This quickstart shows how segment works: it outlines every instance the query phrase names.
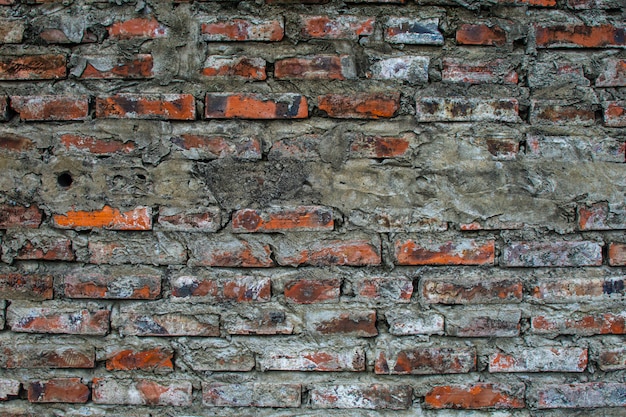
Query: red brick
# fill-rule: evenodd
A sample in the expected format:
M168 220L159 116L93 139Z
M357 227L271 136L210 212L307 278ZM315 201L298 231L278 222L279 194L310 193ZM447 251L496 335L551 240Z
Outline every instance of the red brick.
M374 370L376 374L409 375L427 375L468 373L476 370L476 352L475 348L465 347L453 348L455 347L416 347L418 348L407 350L402 350L394 353L382 351L378 352Z
M369 119L390 118L395 116L400 107L400 93L360 93L353 95L330 94L318 97L318 108L332 118L363 119Z
M531 124L541 124L545 123L561 125L567 125L590 126L595 123L595 113L588 104L584 104L569 105L562 101L548 100L531 100L530 119Z
M626 59L611 59L609 58L604 60L604 68L598 77L595 81L595 87L622 87L626 86Z
M78 306L72 309L64 308L31 307L18 305L14 303L7 310L7 323L13 332L64 334L99 335L106 335L109 330L109 324L110 310L94 310L82 309Z
M455 337L514 337L519 336L521 327L521 312L518 310L496 310L484 309L461 310L457 310L453 313L446 315L446 334Z
M607 301L611 299L617 299L621 300L625 294L624 287L624 279L617 277L596 277L586 276L581 278L573 277L558 277L558 279L549 279L539 280L532 290L531 294L533 298L549 303L560 303L594 301Z
M384 80L402 80L411 83L417 83L424 84L428 82L428 73L430 61L430 57L424 56L414 56L408 55L388 58L379 60L371 64L370 71L365 74L369 78Z
M579 205L577 210L578 218L578 227L580 231L599 230L611 230L612 227L608 224L609 211L609 207L608 203L601 203L603 202L590 205ZM626 218L624 221L626 226Z
M136 370L149 371L158 371L160 372L173 370L173 351L169 349L161 347L156 348L136 349L111 349L106 356L106 369L110 371L132 371Z
M489 360L489 372L493 373L502 372L522 372L526 373L533 372L582 372L586 369L588 361L588 353L587 349L579 348L566 348L565 347L552 347L530 348L526 347L516 350L514 353L508 354L500 352L490 355Z
M256 310L258 311L246 312L245 316L235 315L226 316L224 319L224 327L228 334L235 335L289 335L295 333L295 323L300 320L291 315L279 310Z
M301 404L301 393L302 387L298 384L283 384L251 383L231 384L202 382L202 402L205 407L243 407L276 408L299 407Z
M0 44L18 44L22 42L25 28L24 22L16 20L2 20L0 23Z
M361 337L373 337L377 335L378 331L376 327L376 311L372 310L352 310L348 312L328 310L319 310L321 311L309 312L306 315L305 322L310 330L314 333L321 335L337 335Z
M398 265L488 265L494 263L495 249L495 242L492 240L484 241L479 241L472 239L465 239L454 242L417 241L412 239L398 240L394 244L395 250L395 260Z
M99 272L93 272L83 271L66 275L64 279L64 284L65 296L71 298L116 299L133 299L152 300L160 297L161 287L161 276L156 273L152 273L135 270L126 272L122 270L118 272L113 271Z
M10 5L15 4L15 0L0 0L0 5Z
M285 283L284 292L285 297L288 302L292 302L298 304L309 304L329 302L338 302L341 288L341 280L337 279L325 279L321 280L309 279L299 279L289 281Z
M624 27L618 27L608 24L593 26L568 24L564 25L544 26L539 24L535 24L535 32L536 44L538 48L596 48L626 46L626 36Z
M301 36L305 38L322 39L336 39L357 40L362 36L368 36L373 34L374 30L375 22L374 18L346 15L341 15L336 17L324 16L301 16L300 20L301 30Z
M542 334L566 334L582 336L587 336L601 334L614 334L619 335L626 334L626 315L622 313L617 314L608 312L606 313L585 314L583 313L572 314L565 316L561 315L547 316L540 315L532 317L531 322L531 329L533 333Z
M60 345L37 343L32 344L22 343L17 343L13 346L4 343L0 355L0 368L15 369L61 369L70 368L75 369L84 368L86 369L95 367L95 349L83 342L79 345L72 345L72 342L66 341L64 345Z
M176 148L182 149L182 155L189 159L196 160L204 160L231 157L239 159L254 160L260 160L262 156L261 144L259 139L255 137L239 137L231 139L219 136L209 136L189 134L182 134L182 135L170 138L172 143Z
M294 208L286 207L271 207L263 210L245 209L239 210L234 213L232 217L232 228L234 233L272 232L291 231L291 232L302 231L318 231L333 230L334 225L332 209L319 206L299 206Z
M116 208L112 208L108 206L104 206L102 210L86 211L70 211L64 214L55 214L52 218L52 222L55 227L64 229L87 230L95 228L100 228L112 230L134 230L136 231L152 229L152 210L148 207L138 207L129 211L123 212Z
M356 238L348 240L323 240L315 241L309 244L299 244L299 246L293 246L287 243L285 245L277 247L276 258L279 265L286 266L298 266L302 265L323 266L329 266L333 265L342 266L358 266L379 265L381 262L381 252L380 243L377 239L373 241L369 240Z
M532 397L537 398L537 408L542 409L553 409L557 408L561 409L584 408L619 407L626 407L626 400L623 393L626 389L626 384L622 383L604 382L590 382L586 383L564 384L541 384L535 387Z
M450 58L443 58L442 81L456 83L479 84L489 83L492 84L518 84L518 75L509 60L503 59L499 59L483 61L467 61L466 59Z
M511 303L518 303L522 301L523 291L523 285L520 280L504 278L498 278L488 279L482 276L480 280L471 279L464 277L461 279L448 279L444 278L434 279L420 279L421 294L423 301L427 303L444 304L488 304Z
M443 97L416 97L416 114L418 122L477 122L482 121L505 122L519 122L519 104L517 99L508 98L502 99L491 99L456 97L445 98Z
M208 278L197 276L190 276L186 275L172 278L170 282L172 297L187 300L200 300L210 302L265 302L270 301L271 295L271 282L270 278L247 276L228 278Z
M115 380L111 378L93 378L93 403L98 404L131 405L162 406L181 406L183 407L192 405L192 384L188 381L174 381L170 382L162 381L154 381L145 379L123 380Z
M189 94L149 94L145 95L139 94L118 94L113 96L96 98L96 118L133 119L176 120L195 120L195 97Z
M561 241L557 242L512 242L505 245L502 251L502 256L500 260L500 265L506 267L561 267L600 266L602 263L602 246L596 242L586 241Z
M524 396L524 385L512 385L485 383L478 383L471 385L460 385L438 386L435 387L425 395L424 401L424 405L429 408L442 409L447 408L470 409L516 409L525 407Z
M161 38L167 36L168 32L168 28L159 23L154 17L150 18L135 18L123 21L118 21L107 27L108 34L110 39L119 40L136 39L134 38L148 39Z
M11 108L19 114L20 119L27 121L74 121L87 120L89 117L89 98L86 96L56 96L49 95L45 96L10 96Z
M406 303L410 302L413 291L413 283L411 279L403 277L394 277L388 278L379 277L373 278L360 279L354 283L354 291L357 298L368 301L390 301L398 303Z
M154 235L142 234L136 234L130 235L123 240L112 237L105 237L101 238L95 237L89 240L88 245L88 253L86 261L90 263L99 264L111 264L115 265L126 264L141 264L166 265L185 264L187 261L187 251L184 245L178 241L162 234L158 233Z
M622 347L616 347L602 346L597 353L597 363L599 367L602 371L610 371L621 370L626 369L626 348Z
M506 31L497 25L479 24L462 24L456 32L456 40L458 45L471 45L494 46L501 46L505 44L507 40Z
M284 22L282 16L278 19L246 19L236 18L225 21L212 21L202 24L201 31L204 40L209 41L267 41L272 42L281 41L284 36Z
M221 213L219 208L209 207L205 209L199 209L185 210L180 208L164 207L160 207L157 222L160 227L165 230L192 232L215 232L220 228L221 222Z
M216 240L196 239L188 244L188 248L190 252L189 266L247 267L270 267L274 266L274 262L271 257L272 252L269 245L265 243L251 240L243 240L232 238L221 237L220 240Z
M626 127L626 99L621 101L612 101L604 103L604 111L603 115L604 121L605 126L612 127Z
M53 277L49 275L30 274L20 273L9 273L7 274L0 274L0 293L4 299L15 300L48 300L53 298Z
M419 335L444 334L444 317L440 314L432 312L417 312L408 309L404 310L395 309L386 311L386 317L389 328L389 334L400 336L413 335Z
M626 243L612 243L609 245L608 256L608 261L609 265L614 266L626 266Z
M407 156L410 150L409 148L411 143L409 135L397 136L376 136L356 135L352 141L350 147L350 158L369 158L378 159L397 158Z
M445 39L438 28L439 23L439 19L420 19L404 17L391 17L386 22L384 37L385 41L392 44L406 44L429 45L443 45Z
M21 384L19 381L10 379L0 378L0 401L5 401L9 399L9 396L18 396L20 390Z
M72 71L73 74L83 79L144 79L153 77L153 57L149 54L139 54L130 58L112 57L103 56L97 57L83 57L86 61L84 69L78 74Z
M81 378L56 378L45 381L37 381L28 383L28 401L35 403L86 403L90 395L90 391L86 384L82 383Z
M133 141L123 142L114 140L100 139L95 137L71 134L63 134L60 138L61 145L68 151L74 151L87 152L98 155L126 154L130 153L136 149L136 145Z
M60 261L75 261L75 256L72 247L72 242L68 239L57 237L42 237L42 239L25 240L18 249L14 259L19 260L37 260Z
M201 74L207 77L218 78L240 79L243 80L264 80L267 78L266 73L266 61L261 58L238 57L216 56L209 56L205 62Z
M364 409L396 410L402 410L407 409L411 406L412 400L412 390L410 386L404 385L370 384L372 385L354 384L356 385L339 385L317 386L312 387L309 392L310 397L310 401L312 408Z
M270 349L263 352L258 359L259 368L263 371L296 371L305 372L309 371L316 372L360 372L365 371L365 353L362 348L346 349L334 349L330 350L321 348L316 350L304 351L289 349L275 348L274 350Z
M278 79L294 79L317 80L343 80L356 78L356 74L352 58L348 55L317 55L310 57L289 58L276 61L274 65L274 77Z
M0 80L46 80L61 79L66 77L66 69L67 61L65 55L54 55L50 54L47 55L4 56L0 58Z
M116 321L120 326L119 330L122 335L127 336L156 336L161 337L184 336L193 336L216 337L220 335L219 326L219 316L211 314L195 315L188 315L180 313L143 313L131 311L121 313L116 317Z
M37 206L33 205L28 207L4 204L0 206L0 229L4 229L18 227L35 229L38 228L42 221L42 212Z
M298 94L289 93L279 94L228 93L206 93L205 117L208 119L227 119L231 118L240 119L300 119L308 117L308 105L306 97Z

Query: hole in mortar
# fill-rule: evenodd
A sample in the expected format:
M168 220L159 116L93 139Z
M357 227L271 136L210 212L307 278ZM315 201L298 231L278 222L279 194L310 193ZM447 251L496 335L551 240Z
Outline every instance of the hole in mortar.
M69 172L64 172L60 174L59 174L57 178L58 185L64 188L67 188L71 186L73 182L73 178Z

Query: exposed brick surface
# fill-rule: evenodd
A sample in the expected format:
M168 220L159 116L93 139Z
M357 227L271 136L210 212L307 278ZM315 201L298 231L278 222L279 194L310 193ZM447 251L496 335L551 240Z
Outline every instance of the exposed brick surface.
M437 386L425 395L425 405L430 408L434 408L438 409L445 408L482 409L488 408L503 409L511 409L522 408L525 406L524 397L524 386L483 383L464 386Z
M608 24L594 26L578 25L564 25L546 26L537 24L535 27L535 34L537 46L541 48L596 48L626 46L625 27L618 27Z
M192 399L192 387L191 382L187 381L165 382L159 382L147 379L132 380L132 381L115 380L111 378L94 378L93 382L93 401L97 404L149 405L154 406L190 406Z
M587 366L588 360L588 353L587 349L577 348L566 348L555 347L551 348L540 348L520 350L510 354L502 353L497 353L490 356L489 361L489 372L583 372Z
M205 113L205 117L209 119L228 119L232 118L241 119L299 119L308 117L308 106L306 97L296 94L291 93L266 95L262 94L213 93L206 94Z
M457 121L461 122L476 121L486 121L519 122L518 116L519 106L517 99L487 99L463 98L455 97L451 98L435 97L416 97L416 114L418 122L445 121Z
M53 298L53 277L50 275L28 274L20 273L9 273L7 274L0 274L0 290L5 298L13 300L47 300Z
M35 403L85 403L89 400L90 391L86 384L83 383L80 378L57 378L52 380L30 382L28 385L28 401Z
M236 18L228 21L210 21L202 23L201 31L204 39L208 41L280 41L284 35L284 24L282 19L267 20L259 19L240 19Z
M67 61L65 55L39 55L9 56L5 55L0 58L0 80L45 80L65 78L67 72L66 67Z
M610 243L608 253L609 259L608 261L611 266L626 266L626 243Z
M42 212L34 205L29 207L9 205L4 205L0 206L0 229L5 229L15 227L38 228L42 221Z
M57 214L53 216L53 222L56 227L63 228L80 230L84 229L101 228L115 230L150 230L152 227L152 214L150 208L146 207L139 207L129 211L121 212L119 209L106 206L102 209L97 211L72 211L62 214Z
M476 353L474 349L470 348L451 348L443 347L432 348L418 348L411 350L402 350L393 355L382 352L378 353L375 364L375 373L380 374L416 375L447 374L467 373L474 370L476 366Z
M185 94L141 95L137 94L118 94L118 95L106 97L98 97L96 100L96 110L95 114L97 118L111 118L118 119L122 118L137 119L180 120L195 120L195 101L193 95Z
M106 354L106 369L111 370L130 371L134 370L155 371L162 371L173 370L173 351L160 347L158 348L138 350L130 349L112 350Z
M88 119L89 109L89 99L85 96L57 96L47 95L45 96L10 96L11 108L19 114L20 119L27 121L76 121Z
M301 35L307 38L320 39L344 39L355 40L362 36L367 36L374 33L375 19L371 18L347 15L342 15L337 17L323 16L301 16Z
M323 386L314 387L310 392L311 399L310 400L313 408L335 408L344 409L348 408L367 409L381 409L398 410L407 409L411 402L412 390L410 386L404 385L399 385L393 386L385 384L377 384L373 385L345 385Z
M393 117L399 108L400 94L361 94L353 96L331 94L318 97L318 108L329 116L334 118L361 119L368 119L389 118Z
M323 350L321 349L313 351L286 351L281 349L279 350L271 350L262 354L258 360L259 365L263 370L286 371L336 372L358 372L365 371L365 353L362 349L340 350Z
M205 383L202 386L202 401L204 406L209 407L244 407L279 408L298 407L301 403L301 385L297 384L259 384L253 383L237 384Z
M13 332L40 333L67 334L104 335L108 333L110 312L109 310L92 310L75 308L75 310L40 307L30 307L25 305L14 303L7 309L7 324Z
M480 242L473 240L469 240L458 242L423 242L410 239L396 241L394 246L396 262L400 265L480 265L493 264L495 245L493 241Z
M35 344L29 345L22 343L12 345L8 343L4 344L0 358L0 367L10 369L51 369L80 368L95 368L95 349L89 345L83 344L75 344L70 341L66 341L62 344Z

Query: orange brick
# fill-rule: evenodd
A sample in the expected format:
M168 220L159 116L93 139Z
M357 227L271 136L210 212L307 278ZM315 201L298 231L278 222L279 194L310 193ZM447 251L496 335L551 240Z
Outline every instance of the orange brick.
M262 94L240 93L206 93L205 117L208 119L218 118L219 119L229 118L250 119L300 119L308 117L308 105L306 97L296 94L287 93L283 94Z
M537 24L535 28L536 45L540 48L559 48L563 47L578 48L594 48L626 46L626 29L623 27L617 27L608 24L596 26L578 25L566 25L544 26Z
M86 65L79 78L88 79L138 79L151 78L153 75L153 57L149 54L139 54L129 59L121 59L114 57L95 57L87 58Z
M242 232L246 233L257 232L298 231L316 231L333 230L334 225L332 209L318 206L302 206L293 208L271 208L263 210L245 209L239 210L233 214L232 223L233 232Z
M18 113L21 119L27 121L78 121L88 119L89 113L89 98L86 96L11 96L11 108Z
M357 238L348 240L327 240L315 242L309 245L305 245L294 247L280 247L277 249L276 258L279 264L285 266L314 265L314 266L333 265L358 266L379 265L381 261L380 242Z
M31 382L28 386L28 401L35 403L85 403L89 400L90 391L86 384L82 383L81 378L57 378L52 380Z
M325 39L340 39L357 40L361 36L368 36L374 33L375 18L371 18L356 16L342 15L334 18L327 16L301 16L300 20L301 30L301 34L304 38Z
M158 347L156 348L139 350L133 349L113 350L106 356L106 370L113 371L119 370L124 371L140 370L147 371L169 371L173 370L173 353L170 349Z
M305 279L298 279L285 283L284 294L287 301L299 304L309 304L327 302L339 302L341 280L337 279L325 279L321 280Z
M349 96L336 94L330 94L318 97L318 108L326 113L329 117L338 118L378 119L379 118L390 118L394 116L400 107L400 93L363 93Z
M266 62L263 58L232 57L210 56L205 62L202 71L202 75L208 77L241 79L246 80L264 80L267 78L266 73Z
M120 40L139 38L158 38L167 36L168 30L165 26L161 25L155 18L135 18L129 20L117 22L111 25L107 28L110 38Z
M187 94L170 94L152 95L130 94L120 94L112 96L96 98L96 118L134 119L177 120L195 120L195 99L193 95Z
M81 230L97 228L101 228L113 230L152 230L152 210L148 207L139 207L123 213L118 209L104 206L103 209L95 211L71 211L64 214L59 214L53 215L53 223L55 227L66 229L72 229Z
M500 27L496 25L491 26L484 24L464 24L456 31L456 40L458 44L463 45L501 46L506 43L506 32Z
M609 265L614 266L626 266L626 243L610 243L608 253L609 261Z
M436 386L425 395L424 402L427 407L439 409L447 408L464 409L487 409L491 408L504 409L525 408L524 397L524 386L483 383L478 384L463 386Z
M409 239L407 240L398 240L395 244L395 257L398 265L488 265L494 263L495 253L495 242L492 240L482 242L471 239L454 242L450 241L446 242L420 242Z

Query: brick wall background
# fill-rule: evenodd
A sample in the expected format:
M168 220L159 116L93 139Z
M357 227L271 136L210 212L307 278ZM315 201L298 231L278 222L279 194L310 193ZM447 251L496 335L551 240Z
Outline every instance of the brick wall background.
M412 0L102 1L0 0L0 416L417 416L436 417L623 416L626 399L625 294L626 230L626 8L621 0Z

